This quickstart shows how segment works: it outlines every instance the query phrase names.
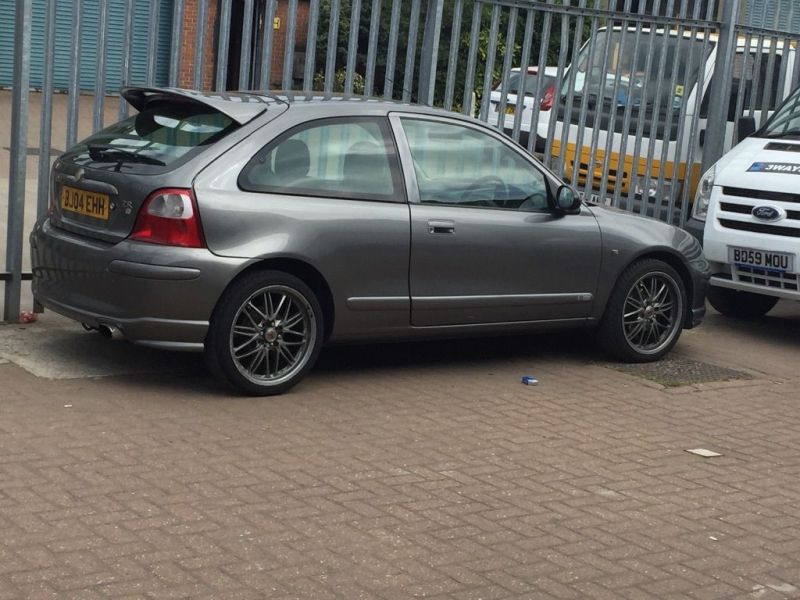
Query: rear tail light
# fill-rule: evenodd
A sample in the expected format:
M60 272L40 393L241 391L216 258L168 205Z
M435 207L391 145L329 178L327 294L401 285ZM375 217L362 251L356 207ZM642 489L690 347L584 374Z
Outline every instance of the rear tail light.
M174 246L197 248L205 247L196 201L191 189L162 189L154 192L146 199L140 210L130 239L150 243Z
M552 108L554 100L554 95L555 89L552 83L546 90L544 95L540 103L540 111L548 111Z

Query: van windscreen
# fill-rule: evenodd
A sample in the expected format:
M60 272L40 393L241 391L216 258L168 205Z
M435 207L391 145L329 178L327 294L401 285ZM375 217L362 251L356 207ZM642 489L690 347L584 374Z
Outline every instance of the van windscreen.
M672 110L674 120L697 82L700 71L714 46L713 42L685 35L643 30L637 34L635 30L601 30L582 49L575 66L573 97L576 104L588 95L589 106L606 119L611 112L629 107L636 113L643 110L663 115ZM571 77L566 74L561 89L562 99L567 99ZM606 44L608 44L607 59L605 64Z

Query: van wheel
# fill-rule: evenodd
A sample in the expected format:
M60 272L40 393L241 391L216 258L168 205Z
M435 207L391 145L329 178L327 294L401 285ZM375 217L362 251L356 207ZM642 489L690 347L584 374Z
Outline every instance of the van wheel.
M313 291L300 279L287 273L276 271L258 271L247 275L232 285L222 298L212 320L207 341L207 362L216 368L233 387L248 394L261 396L281 394L297 384L312 368L319 354L323 339L323 324L321 307Z
M765 315L779 302L777 297L736 290L711 285L706 296L713 308L725 316L737 318L757 318Z
M598 333L598 341L607 353L625 362L651 362L659 359L672 349L680 336L686 316L686 295L683 283L677 272L668 264L656 259L643 259L632 264L621 275L609 299Z

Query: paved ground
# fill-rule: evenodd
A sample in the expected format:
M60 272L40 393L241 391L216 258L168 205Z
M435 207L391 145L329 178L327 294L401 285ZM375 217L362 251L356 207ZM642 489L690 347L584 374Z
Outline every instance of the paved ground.
M13 360L0 365L0 598L452 598L800 598L800 307L787 304L759 323L732 323L712 314L705 327L685 334L678 355L745 372L753 378L670 388L609 368L582 335L553 335L506 340L329 349L310 379L290 394L273 400L235 397L206 377L196 356L162 354L107 342L48 316L32 327L0 326L0 356ZM684 451L695 447L714 450L723 456L705 459ZM533 372L541 385L524 387L518 377Z

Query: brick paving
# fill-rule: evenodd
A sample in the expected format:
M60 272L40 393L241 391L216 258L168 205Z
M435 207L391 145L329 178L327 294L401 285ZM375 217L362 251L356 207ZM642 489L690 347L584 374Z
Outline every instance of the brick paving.
M706 327L687 333L678 348L679 356L748 371L754 379L669 388L602 366L602 359L579 333L514 339L328 349L313 376L289 395L271 399L237 398L208 379L194 355L169 364L171 372L61 380L37 378L12 363L0 364L0 600L22 598L379 598L495 599L516 598L800 598L800 360L800 309L789 306L760 323L733 323L712 315ZM700 446L723 454L707 460L684 452ZM522 386L520 375L538 375L538 387Z

